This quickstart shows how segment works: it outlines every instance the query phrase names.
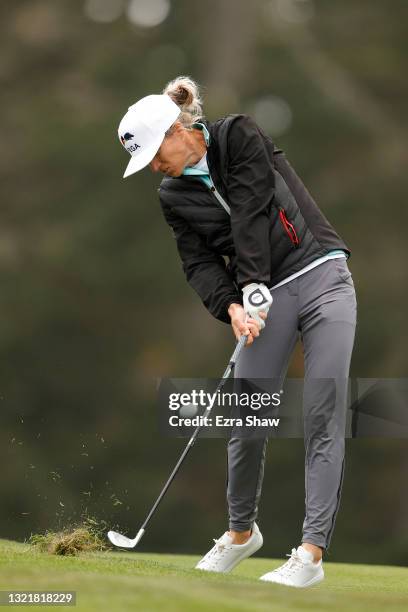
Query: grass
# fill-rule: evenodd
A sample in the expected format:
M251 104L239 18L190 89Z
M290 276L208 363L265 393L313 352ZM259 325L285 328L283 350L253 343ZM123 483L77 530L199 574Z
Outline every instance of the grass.
M86 517L81 524L72 527L68 527L58 532L48 531L44 534L32 534L28 542L40 552L46 552L50 554L58 555L75 556L82 552L100 552L105 550L110 547L104 535L105 530L98 523L98 522L90 517Z
M324 582L309 589L299 589L258 582L257 577L281 564L285 559L266 559L257 557L244 561L230 575L219 575L200 572L193 569L198 556L103 551L82 553L76 556L59 556L40 551L28 544L0 540L0 590L77 590L77 610L120 612L134 611L151 612L215 612L298 610L363 611L408 610L408 568L403 567L325 563L326 578Z

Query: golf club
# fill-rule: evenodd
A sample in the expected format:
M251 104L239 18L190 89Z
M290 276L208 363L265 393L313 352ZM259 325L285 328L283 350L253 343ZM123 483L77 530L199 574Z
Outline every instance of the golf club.
M144 534L146 527L160 503L183 462L189 451L194 444L199 433L204 424L200 424L196 428L189 441L162 490L140 529L134 539L129 538L114 531L108 531L108 537L112 544L118 547L127 548L134 548L140 541ZM246 343L248 336L243 335L238 342L220 382L215 392L216 393L221 389L230 375L233 369L242 349ZM207 408L203 415L208 417L213 408Z

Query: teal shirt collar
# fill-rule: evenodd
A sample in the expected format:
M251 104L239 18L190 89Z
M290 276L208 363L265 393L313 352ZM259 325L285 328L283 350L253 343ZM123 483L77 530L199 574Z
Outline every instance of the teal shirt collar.
M203 131L205 140L207 147L209 146L210 142L210 135L208 130L204 123L198 122L195 123L191 126L194 127Z
M210 143L210 135L208 130L204 123L196 122L192 126L203 131L204 136L207 148ZM207 172L190 167L185 167L182 174L187 175L209 176Z

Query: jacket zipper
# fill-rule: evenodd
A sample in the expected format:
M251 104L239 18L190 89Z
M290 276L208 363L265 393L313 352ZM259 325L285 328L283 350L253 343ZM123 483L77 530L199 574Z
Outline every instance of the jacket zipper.
M230 212L230 208L229 206L222 197L217 190L214 185L209 188L216 198L221 205L228 214L228 215L232 214Z
M295 248L299 248L300 244L299 238L294 227L292 223L287 219L285 211L283 207L279 207L279 216L282 224L286 232Z

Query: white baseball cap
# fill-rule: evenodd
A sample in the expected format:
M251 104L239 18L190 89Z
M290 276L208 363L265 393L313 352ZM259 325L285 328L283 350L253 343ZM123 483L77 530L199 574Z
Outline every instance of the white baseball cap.
M140 170L150 163L156 154L165 136L165 133L175 121L180 114L181 110L167 94L150 95L141 99L130 107L119 124L118 133L121 143L132 157L122 178L124 178Z

